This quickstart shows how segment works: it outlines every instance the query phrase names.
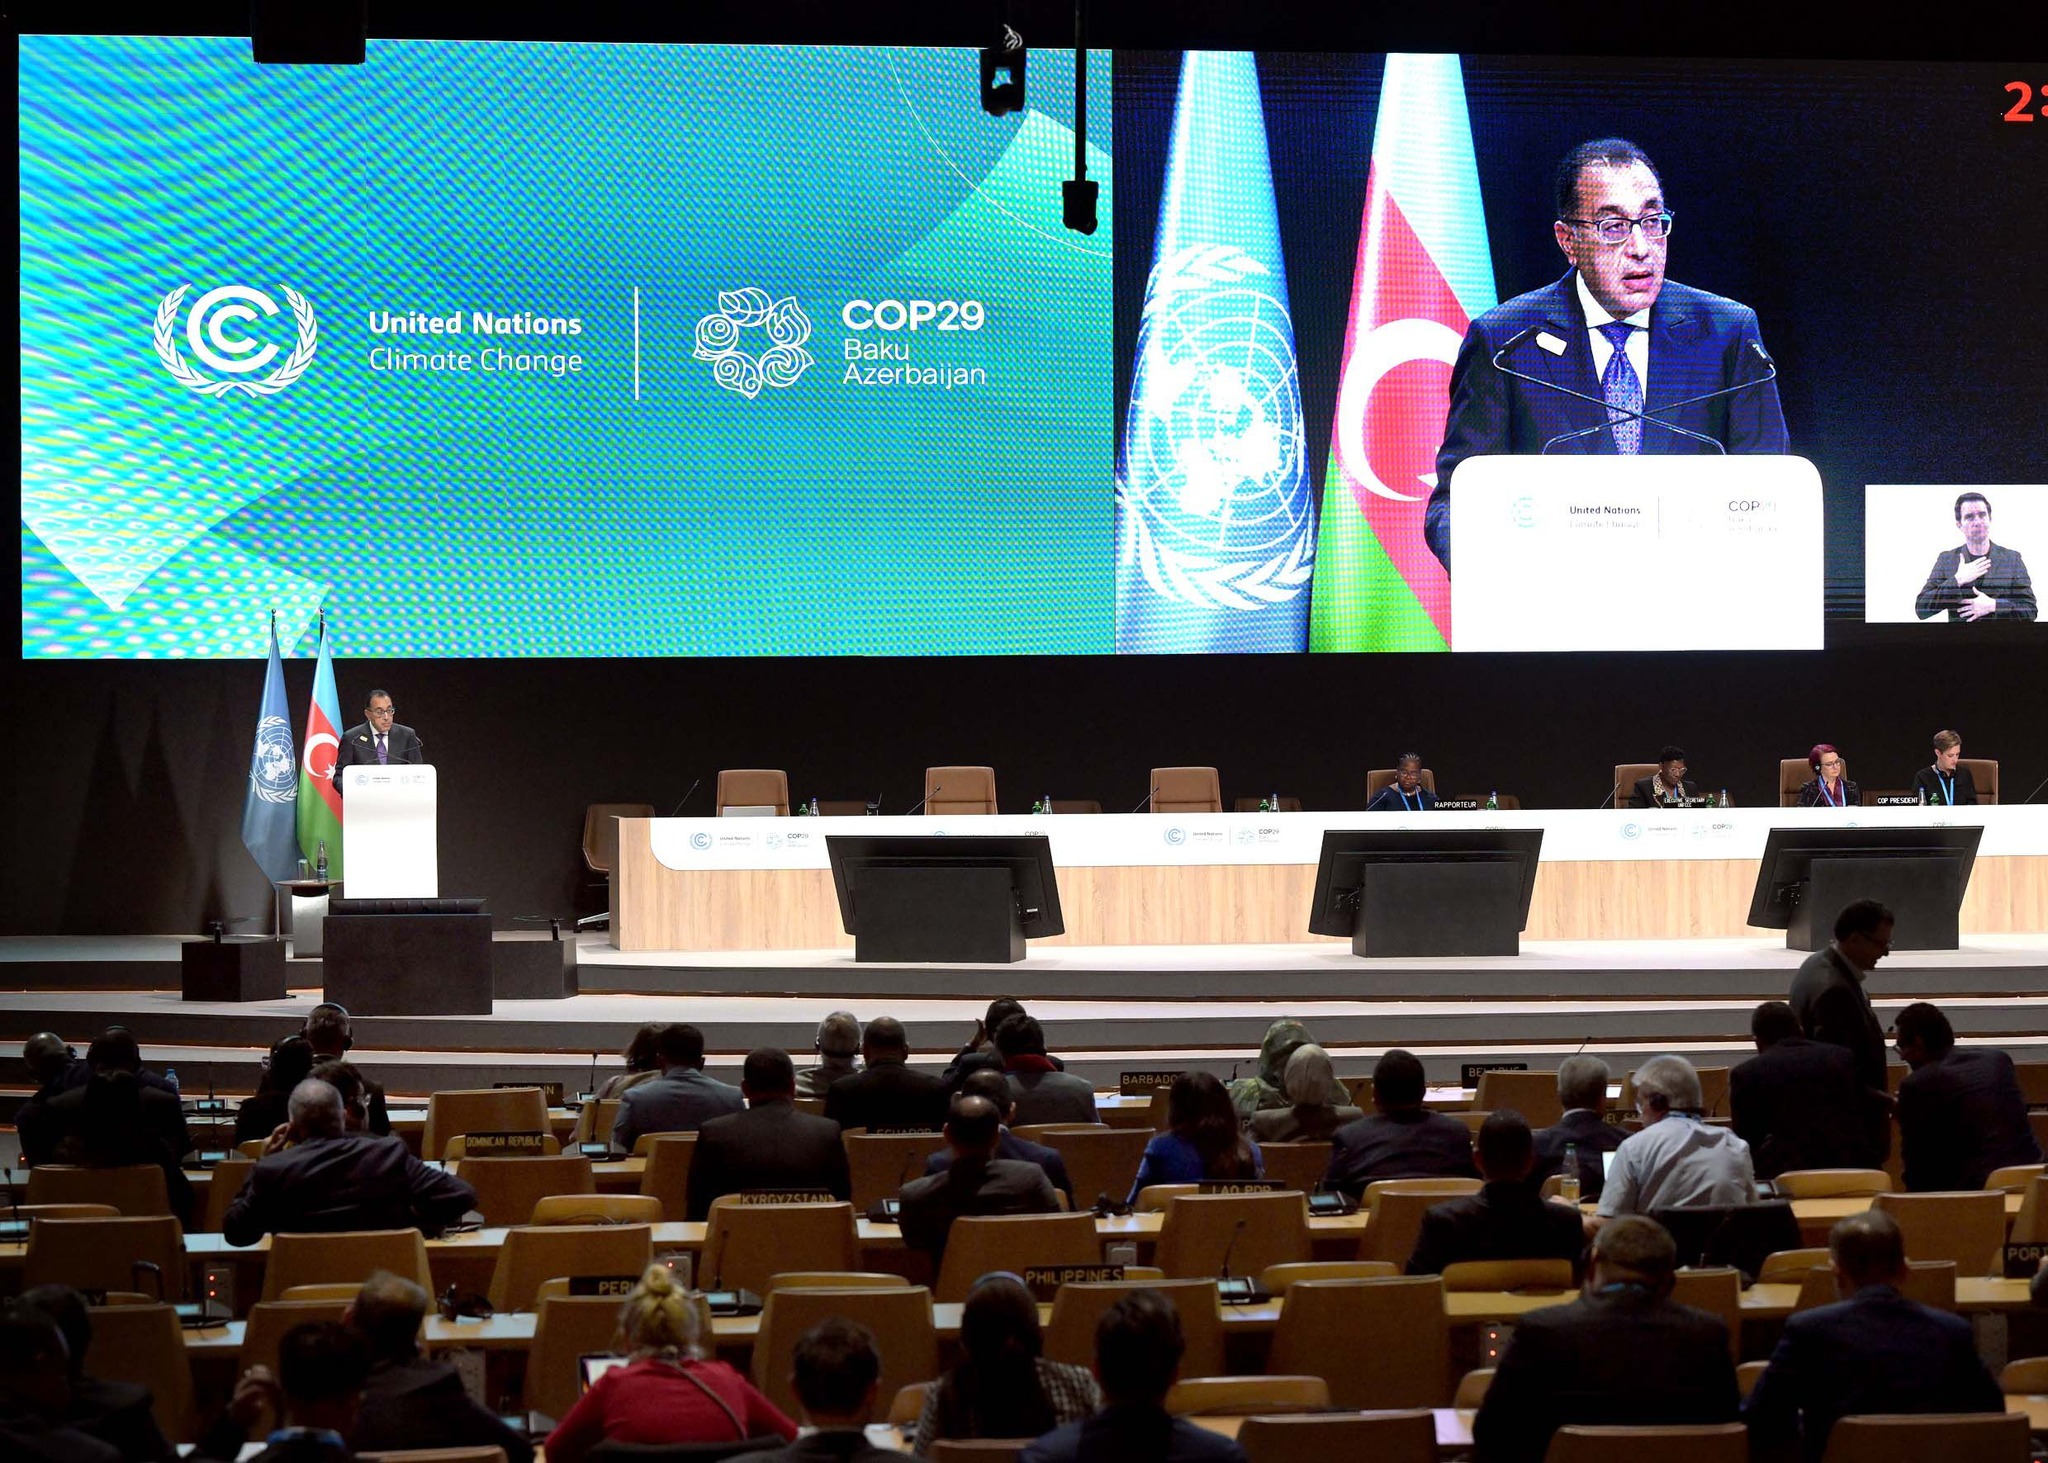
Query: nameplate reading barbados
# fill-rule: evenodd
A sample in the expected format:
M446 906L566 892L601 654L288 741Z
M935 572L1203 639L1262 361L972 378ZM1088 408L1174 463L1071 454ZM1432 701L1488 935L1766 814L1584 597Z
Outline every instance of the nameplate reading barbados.
M1125 1266L1118 1264L1077 1264L1049 1266L1026 1266L1022 1272L1024 1281L1034 1298L1044 1303L1054 1300L1060 1287L1069 1284L1115 1282L1125 1279Z
M1181 1070L1159 1071L1127 1071L1119 1073L1119 1094L1125 1096L1150 1096L1158 1089L1170 1087L1175 1080L1186 1073Z

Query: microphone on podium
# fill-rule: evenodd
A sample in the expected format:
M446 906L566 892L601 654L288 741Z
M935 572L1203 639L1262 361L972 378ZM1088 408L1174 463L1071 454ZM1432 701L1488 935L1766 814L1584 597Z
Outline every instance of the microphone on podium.
M1711 445L1716 452L1726 455L1726 446L1716 439L1661 419L1663 413L1752 388L1776 379L1778 373L1774 362L1758 340L1745 342L1766 368L1765 375L1658 407L1654 413L1616 406L1599 397L1511 368L1504 363L1504 358L1544 327L1541 321L1518 332L1491 356L1491 364L1503 374L1600 407L1610 415L1594 426L1562 433L1546 441L1541 450L1544 454L1560 443L1612 429L1617 418L1632 419L1662 428L1675 434Z
M903 816L915 815L943 791L942 785L934 785L925 796Z
M701 776L692 782L689 788L668 816L672 818L678 816L683 807L701 784Z
M1148 793L1130 812L1134 814L1143 811L1153 803L1159 790L1158 786L1154 785Z
M1606 808L1614 805L1615 796L1623 784L1622 780L1617 780L1606 795L1594 807L1599 808Z

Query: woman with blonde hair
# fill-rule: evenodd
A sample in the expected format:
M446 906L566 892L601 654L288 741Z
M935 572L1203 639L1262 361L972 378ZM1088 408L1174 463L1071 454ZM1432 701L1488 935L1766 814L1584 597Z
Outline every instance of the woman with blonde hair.
M797 1425L727 1363L703 1359L703 1323L697 1303L665 1266L651 1265L622 1305L619 1333L631 1360L600 1375L558 1424L545 1443L549 1463L581 1463L591 1448L604 1441L663 1444L733 1441L749 1438L793 1440Z

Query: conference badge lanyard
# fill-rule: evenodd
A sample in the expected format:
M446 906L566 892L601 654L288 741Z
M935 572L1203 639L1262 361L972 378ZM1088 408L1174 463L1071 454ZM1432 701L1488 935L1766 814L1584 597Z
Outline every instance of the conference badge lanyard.
M1937 780L1943 795L1946 805L1952 807L1954 803L1954 774L1944 773L1937 766L1936 770Z
M1846 807L1846 784L1838 784L1838 790L1835 794L1831 795L1825 778L1820 778L1819 783L1819 790L1823 802L1829 806L1840 807Z

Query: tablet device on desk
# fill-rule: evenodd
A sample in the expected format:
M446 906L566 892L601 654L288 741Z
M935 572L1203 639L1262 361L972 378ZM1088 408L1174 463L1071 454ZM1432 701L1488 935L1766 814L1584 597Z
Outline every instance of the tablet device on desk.
M586 1391L604 1373L616 1367L626 1365L631 1357L619 1354L584 1354L579 1357L579 1374L581 1390Z

